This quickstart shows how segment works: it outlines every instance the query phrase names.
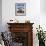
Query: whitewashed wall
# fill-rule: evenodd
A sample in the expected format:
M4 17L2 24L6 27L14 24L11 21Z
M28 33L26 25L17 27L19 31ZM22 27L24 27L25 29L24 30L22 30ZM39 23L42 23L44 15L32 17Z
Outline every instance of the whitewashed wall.
M2 0L0 0L0 31L3 31L1 30L2 28Z
M46 18L46 0L40 0L40 23L44 30L45 32L46 30L46 20L45 22Z
M25 1L21 0L2 0L2 18L3 26L5 26L7 22L7 21L11 19L16 19L20 21L18 22L24 22L26 17L28 17L27 20L28 18L31 22L36 23L36 25L39 23L40 17L39 18L40 14L40 0L23 0ZM26 16L15 16L15 3L19 3L18 2L22 3L23 2L27 3L26 4ZM7 29L5 27L3 28Z
M34 23L33 28L33 44L34 46L38 46L38 40L36 36L36 26L37 28L40 23L44 30L46 29L45 26L46 28L46 20L45 22L46 18L46 15L42 12L41 8L45 6L41 6L42 4L43 3L39 0L2 0L2 23L3 29L1 30L6 31L8 30L7 22L12 19L16 19L20 21L18 22L25 22L26 19L29 19L31 23ZM25 2L26 4L26 16L15 16L15 3L19 3L18 2L22 3Z

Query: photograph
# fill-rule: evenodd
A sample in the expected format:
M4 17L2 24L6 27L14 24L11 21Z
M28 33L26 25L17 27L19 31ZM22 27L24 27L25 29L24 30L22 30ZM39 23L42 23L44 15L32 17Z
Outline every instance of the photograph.
M26 3L16 3L15 6L15 15L18 16L26 16Z

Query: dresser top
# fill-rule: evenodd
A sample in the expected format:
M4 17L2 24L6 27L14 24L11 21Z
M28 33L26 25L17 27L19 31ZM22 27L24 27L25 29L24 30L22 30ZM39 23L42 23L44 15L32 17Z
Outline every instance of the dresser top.
M23 25L28 24L33 25L35 23L6 23L9 25Z

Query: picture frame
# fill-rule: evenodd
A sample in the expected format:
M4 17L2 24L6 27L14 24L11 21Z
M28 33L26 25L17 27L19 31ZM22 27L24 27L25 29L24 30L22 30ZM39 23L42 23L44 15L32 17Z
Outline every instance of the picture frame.
M26 3L16 3L15 6L15 15L18 16L25 16L26 14Z

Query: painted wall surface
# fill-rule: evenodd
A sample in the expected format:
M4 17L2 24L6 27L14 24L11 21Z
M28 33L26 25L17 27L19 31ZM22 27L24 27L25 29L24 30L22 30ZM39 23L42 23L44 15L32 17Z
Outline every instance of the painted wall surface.
M3 31L1 30L2 28L2 0L0 0L0 31Z
M46 12L46 0L40 0L40 8L41 12L45 14Z
M46 20L45 22L46 18L46 0L40 0L40 23L43 28L44 31L46 31Z
M5 26L6 26L6 23L11 19L16 19L20 21L18 22L23 22L27 19L31 20L30 21L30 22L37 23L38 24L40 19L39 15L40 17L40 0L34 0L36 1L32 0L23 0L25 1L21 0L2 0L2 20L3 26ZM26 16L15 16L15 3L19 3L17 2L21 3L25 2L26 4ZM4 27L5 28L6 31L6 28Z
M45 6L41 6L40 7L40 3L42 5L42 2L39 0L2 0L2 23L3 29L1 30L6 31L8 30L8 27L7 22L12 19L15 20L16 19L20 22L25 22L25 20L30 20L31 23L34 23L33 28L33 44L34 46L38 46L38 38L36 36L36 26L37 28L40 23L41 25L42 26L44 30L46 30L45 26L46 28L46 20L45 22L46 18L46 16L42 11L41 13L41 8ZM26 3L26 16L16 16L15 13L15 3Z

